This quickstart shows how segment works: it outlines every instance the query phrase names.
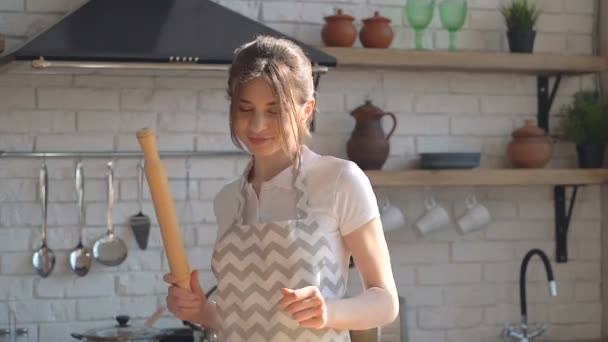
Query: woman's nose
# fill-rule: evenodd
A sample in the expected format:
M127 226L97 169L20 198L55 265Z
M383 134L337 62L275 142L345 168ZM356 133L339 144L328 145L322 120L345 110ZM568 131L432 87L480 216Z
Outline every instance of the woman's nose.
M266 127L268 123L264 113L255 113L252 117L250 122L250 126L253 131L260 131L266 128Z

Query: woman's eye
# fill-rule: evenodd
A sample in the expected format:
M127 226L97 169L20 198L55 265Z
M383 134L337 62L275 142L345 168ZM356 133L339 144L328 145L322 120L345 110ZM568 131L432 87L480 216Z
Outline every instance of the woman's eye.
M249 113L253 111L253 109L249 108L239 108L239 110L240 112Z

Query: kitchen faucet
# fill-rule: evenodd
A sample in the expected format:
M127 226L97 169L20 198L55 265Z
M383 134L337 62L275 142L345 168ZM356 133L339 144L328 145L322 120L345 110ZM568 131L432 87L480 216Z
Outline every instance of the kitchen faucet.
M537 324L535 328L530 329L528 325L526 291L526 273L528 264L530 260L534 255L538 255L540 257L544 264L549 284L549 291L551 296L557 296L557 288L552 269L549 259L545 253L539 249L531 249L523 258L520 271L520 298L521 324L518 326L512 326L508 325L503 332L503 338L509 341L529 342L531 340L543 334L546 330L545 326Z

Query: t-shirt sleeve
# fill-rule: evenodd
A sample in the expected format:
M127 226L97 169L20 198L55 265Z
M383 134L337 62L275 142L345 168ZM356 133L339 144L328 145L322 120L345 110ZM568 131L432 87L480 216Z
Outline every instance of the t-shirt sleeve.
M347 161L344 165L336 183L334 207L335 213L338 219L339 227L342 237L356 230L366 223L379 216L379 211L376 197L371 184L368 178L362 170L353 162Z

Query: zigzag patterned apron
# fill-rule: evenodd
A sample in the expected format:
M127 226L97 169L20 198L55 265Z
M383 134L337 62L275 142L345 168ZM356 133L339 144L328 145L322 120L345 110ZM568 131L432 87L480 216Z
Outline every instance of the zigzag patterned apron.
M241 341L256 342L284 342L288 341L307 342L335 342L350 341L348 330L323 329L311 329L302 327L281 309L276 306L282 296L281 291L283 287L294 289L310 286L317 286L326 300L343 297L346 289L337 261L328 240L318 229L318 222L311 213L306 192L306 181L299 171L299 167L294 167L294 188L297 193L297 218L291 220L247 225L243 224L245 175L242 181L237 212L234 222L218 240L215 246L212 258L212 269L218 281L217 293L217 310L219 325L218 340L224 342L237 342ZM249 173L252 162L244 174Z

